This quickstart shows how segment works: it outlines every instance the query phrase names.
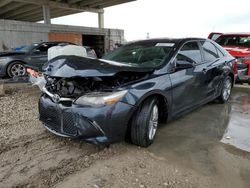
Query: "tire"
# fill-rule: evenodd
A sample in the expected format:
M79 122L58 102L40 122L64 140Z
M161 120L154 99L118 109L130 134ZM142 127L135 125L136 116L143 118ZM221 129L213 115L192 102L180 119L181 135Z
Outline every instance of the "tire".
M131 142L136 145L144 147L147 147L153 143L158 126L159 119L159 115L158 102L155 98L150 98L145 101L139 108L132 119L131 124Z
M12 78L13 77L19 76L23 76L26 75L26 71L25 67L23 63L18 61L14 61L16 62L12 62L8 67L7 70L7 75Z
M223 83L221 91L221 95L218 98L218 99L220 103L224 103L228 101L230 97L232 89L232 81L231 77L227 76Z

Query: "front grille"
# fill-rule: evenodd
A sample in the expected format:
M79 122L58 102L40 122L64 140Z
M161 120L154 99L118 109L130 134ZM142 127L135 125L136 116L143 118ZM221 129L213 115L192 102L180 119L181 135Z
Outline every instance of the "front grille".
M40 120L45 124L45 126L61 134L65 134L71 136L77 136L77 134L78 132L74 122L75 122L74 114L70 112L67 112L54 106L48 106L44 107L44 106L41 102L39 105Z
M74 117L72 113L65 112L64 114L63 112L63 131L68 134L71 135L75 135L77 134L77 130L74 124Z
M55 108L46 108L41 105L39 106L40 120L43 122L52 129L58 132L60 132L61 128L61 123L60 116Z

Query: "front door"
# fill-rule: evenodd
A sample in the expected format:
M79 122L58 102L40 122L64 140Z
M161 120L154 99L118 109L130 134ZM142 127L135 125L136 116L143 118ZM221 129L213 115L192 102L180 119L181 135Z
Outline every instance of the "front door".
M180 113L197 104L203 100L204 96L204 92L201 92L205 89L204 82L204 74L203 70L205 65L201 64L202 60L201 50L197 42L193 41L194 42L189 42L183 45L183 46L178 53L174 61L175 65L175 70L170 76L172 84L172 100L173 98L172 109L173 113L176 114ZM181 64L186 64L182 68ZM190 66L186 65L190 64Z

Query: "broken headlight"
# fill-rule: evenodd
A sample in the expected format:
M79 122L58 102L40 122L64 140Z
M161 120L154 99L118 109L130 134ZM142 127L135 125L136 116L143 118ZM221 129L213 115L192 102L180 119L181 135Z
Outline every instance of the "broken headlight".
M95 107L99 107L107 105L111 105L115 103L116 103L122 99L127 92L127 90L122 90L124 91L112 92L95 92L89 93L78 98L74 103L78 105L90 106Z

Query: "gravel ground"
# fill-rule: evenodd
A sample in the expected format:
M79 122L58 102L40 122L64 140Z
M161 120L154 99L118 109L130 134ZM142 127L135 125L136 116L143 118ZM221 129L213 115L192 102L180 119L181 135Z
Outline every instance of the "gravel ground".
M88 144L80 140L74 140L62 138L53 135L46 131L38 120L37 101L40 93L36 90L11 92L7 95L0 97L0 187L90 187L94 188L105 187L137 187L141 188L148 187L174 187L178 188L187 187L221 187L217 178L212 176L206 176L162 158L155 156L146 149L138 147L125 143L114 144L107 148L103 148L99 146Z

